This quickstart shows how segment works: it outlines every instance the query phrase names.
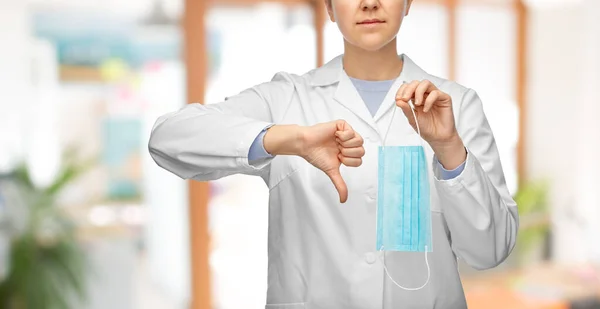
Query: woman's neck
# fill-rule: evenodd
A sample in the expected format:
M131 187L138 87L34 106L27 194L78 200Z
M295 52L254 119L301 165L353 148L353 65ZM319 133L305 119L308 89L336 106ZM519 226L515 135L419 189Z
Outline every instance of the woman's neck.
M392 80L397 78L401 73L403 66L403 61L401 57L398 57L396 45L396 37L391 42L379 50L371 52L357 47L345 41L345 51L343 57L343 64L345 72L349 76L357 79L374 81L383 80Z

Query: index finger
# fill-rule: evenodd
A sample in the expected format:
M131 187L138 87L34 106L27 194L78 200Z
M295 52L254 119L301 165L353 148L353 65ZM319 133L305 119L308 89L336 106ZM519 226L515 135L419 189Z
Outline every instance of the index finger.
M404 87L403 91L396 96L396 100L401 100L407 102L411 99L412 99L417 88L420 82L416 80L413 81L407 84L401 85L403 86L400 88Z

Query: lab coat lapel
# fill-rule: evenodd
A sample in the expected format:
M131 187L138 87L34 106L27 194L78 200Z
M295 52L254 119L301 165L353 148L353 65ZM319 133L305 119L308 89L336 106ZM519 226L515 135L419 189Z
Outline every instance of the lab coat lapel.
M374 121L377 122L384 116L389 112L393 112L392 107L395 106L395 97L397 91L404 82L409 83L414 80L420 80L425 78L425 72L417 66L410 58L403 54L399 56L402 57L404 63L402 71L400 75L390 89L380 107L374 117Z
M365 104L360 95L345 72L342 72L339 77L339 81L338 86L334 95L334 99L339 103L344 106L352 112L359 118L363 121L376 132L379 134L377 127L373 118Z
M396 106L395 98L397 91L405 80L404 80L402 72L399 78L397 78L386 95L385 98L381 104L374 117L374 121L377 122L389 111L390 111L392 107Z
M396 119L392 119L391 115L393 111L393 108L397 108L395 98L397 91L404 82L409 83L414 80L421 80L427 78L427 74L419 67L406 55L402 54L401 56L404 62L402 72L390 89L380 107L374 117L374 121L378 124L381 129L380 137L384 140L387 129L391 126L391 121L399 121L401 126L402 127L406 128L406 134L413 134L414 131L400 109L396 111L398 117ZM389 113L390 117L386 117Z

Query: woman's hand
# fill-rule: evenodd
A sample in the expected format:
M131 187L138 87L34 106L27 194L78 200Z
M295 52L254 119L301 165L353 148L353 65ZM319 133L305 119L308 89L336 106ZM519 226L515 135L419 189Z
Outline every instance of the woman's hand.
M345 120L338 120L336 121L326 122L303 128L303 135L302 150L299 155L310 163L324 172L330 178L339 194L341 203L346 203L348 196L348 191L347 186L340 173L339 169L342 164L352 167L359 167L362 163L362 158L365 153L363 146L363 139Z
M336 120L311 126L285 125L276 125L268 129L264 137L264 146L266 151L273 155L298 155L314 166L321 170L330 178L339 194L341 203L346 203L348 196L347 186L340 173L339 169L342 164L353 167L361 166L365 151L363 147L363 139L345 120Z
M457 167L466 160L466 151L461 139L456 129L452 106L452 98L447 94L438 89L433 83L427 80L423 80L404 84L398 89L396 96L396 105L401 108L408 120L411 126L417 131L417 128L411 108L408 102L412 100L421 135L431 146L441 164L447 169L453 169Z

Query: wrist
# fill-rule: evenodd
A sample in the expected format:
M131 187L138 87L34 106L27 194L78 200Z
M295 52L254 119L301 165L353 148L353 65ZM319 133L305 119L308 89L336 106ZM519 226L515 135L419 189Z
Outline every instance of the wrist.
M303 136L303 127L296 125L275 125L268 129L267 130L264 136L263 145L266 151L273 156L278 155L300 155L302 150Z
M467 156L467 152L463 142L457 133L454 137L446 141L439 143L435 143L431 146L440 164L447 170L453 170L460 166L461 164L465 162Z

